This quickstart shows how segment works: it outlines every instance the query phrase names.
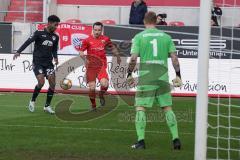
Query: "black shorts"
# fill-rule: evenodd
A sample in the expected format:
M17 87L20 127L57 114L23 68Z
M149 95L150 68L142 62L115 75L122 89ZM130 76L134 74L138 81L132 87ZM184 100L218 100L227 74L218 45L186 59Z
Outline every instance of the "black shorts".
M33 64L33 71L36 77L37 76L40 74L44 74L45 77L48 77L50 75L54 75L55 73L54 66L53 64L45 65L37 64Z

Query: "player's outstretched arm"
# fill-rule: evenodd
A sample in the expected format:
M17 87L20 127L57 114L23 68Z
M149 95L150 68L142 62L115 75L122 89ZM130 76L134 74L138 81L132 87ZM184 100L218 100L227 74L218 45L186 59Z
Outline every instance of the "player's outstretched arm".
M128 71L132 73L135 67L137 62L138 54L132 54L130 60L128 68Z
M129 64L128 69L127 80L129 84L135 83L134 82L134 80L132 76L132 73L135 67L137 62L138 54L132 54Z
M79 54L81 58L84 62L85 64L86 62L86 57L84 53L84 51L79 51Z
M17 57L19 57L21 52L26 49L29 45L37 39L38 31L35 31L34 34L29 37L17 51L14 55L13 58L13 60L17 59Z
M82 44L80 46L79 54L81 58L82 58L85 63L86 63L86 55L85 57L84 51L87 50L87 49L89 46L87 39L84 39L82 42Z
M132 73L136 65L138 56L140 52L140 39L137 34L133 39L132 41L131 52L131 58L129 64L128 71L127 80L129 84L133 83L134 80L132 76Z
M172 81L174 86L174 87L178 87L182 86L181 74L180 69L180 65L177 54L174 52L170 54L172 62L172 64L175 70L176 74L176 78Z
M120 66L121 61L120 52L119 54L118 48L114 45L111 46L113 55L117 57L117 62Z

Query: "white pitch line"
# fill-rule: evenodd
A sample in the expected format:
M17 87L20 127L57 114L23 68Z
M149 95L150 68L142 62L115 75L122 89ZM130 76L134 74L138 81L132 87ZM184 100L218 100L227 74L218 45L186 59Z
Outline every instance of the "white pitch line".
M37 125L31 126L33 125L8 125L0 124L0 127L16 127L33 128L41 128L58 129L63 129L80 130L85 130L102 131L108 131L113 132L111 131L118 132L136 132L136 130L127 130L119 129L103 128L83 128L79 127L81 128L68 127L52 126ZM157 131L145 131L146 133L161 134L169 134L169 132ZM183 135L194 135L194 133L181 132L180 134Z
M0 124L0 127L16 127L33 128L40 128L57 129L63 129L80 130L84 130L97 131L101 131L118 132L134 132L135 134L136 130L129 130L119 129L103 128L81 128L69 127L53 126L36 125L32 126L33 125L8 125ZM145 131L145 133L158 134L170 134L169 132L159 131ZM178 134L183 135L196 135L193 133L185 132L181 132ZM240 137L238 136L232 136L238 138ZM213 134L209 134L211 137L211 135L214 136Z

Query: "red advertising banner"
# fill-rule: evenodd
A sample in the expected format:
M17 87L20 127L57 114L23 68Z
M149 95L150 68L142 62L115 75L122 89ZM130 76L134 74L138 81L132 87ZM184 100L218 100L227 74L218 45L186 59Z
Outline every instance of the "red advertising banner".
M92 26L88 26L83 24L76 24L64 23L60 23L56 31L56 32L59 36L59 53L64 54L76 54L81 44L83 39L87 38L92 32ZM43 30L46 26L46 24L37 24L37 30Z

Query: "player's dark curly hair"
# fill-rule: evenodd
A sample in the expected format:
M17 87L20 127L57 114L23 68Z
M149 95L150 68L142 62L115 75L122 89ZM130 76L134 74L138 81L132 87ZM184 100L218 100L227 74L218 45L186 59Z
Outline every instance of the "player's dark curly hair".
M60 22L60 21L59 17L55 15L52 15L48 17L48 22Z
M100 22L95 22L93 25L93 29L95 25L96 26L101 26L101 28L103 28L103 24Z

